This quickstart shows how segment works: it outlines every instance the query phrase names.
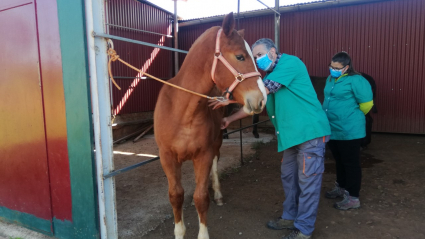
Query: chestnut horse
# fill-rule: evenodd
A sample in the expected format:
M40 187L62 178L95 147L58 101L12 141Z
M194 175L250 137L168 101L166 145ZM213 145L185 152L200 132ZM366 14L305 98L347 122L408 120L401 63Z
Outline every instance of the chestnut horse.
M210 173L214 192L214 199L217 205L222 205L222 196L218 179L217 166L219 152L222 142L221 122L223 115L223 109L213 110L208 106L208 100L168 86L164 85L160 92L154 114L154 132L159 151L161 164L168 180L170 202L173 208L175 227L174 231L176 239L183 239L185 231L182 208L184 197L184 190L181 184L181 167L183 162L192 159L195 173L196 187L193 197L199 218L199 230L198 239L205 239L209 238L207 227L207 212L209 205L209 194L208 190ZM244 111L251 114L263 111L266 99L265 89L252 57L249 45L243 40L243 30L239 31L234 30L235 21L232 12L225 17L222 27L213 27L205 31L194 43L190 49L177 75L168 82L199 93L215 96L230 86L235 101L243 105ZM225 58L226 63L216 60L221 57ZM235 72L237 73L236 77L239 81L235 81Z

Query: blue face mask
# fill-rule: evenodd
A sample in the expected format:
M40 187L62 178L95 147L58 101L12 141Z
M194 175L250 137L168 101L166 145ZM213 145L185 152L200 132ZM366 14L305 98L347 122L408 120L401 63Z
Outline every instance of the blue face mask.
M330 73L332 77L337 78L341 76L342 74L343 69L339 70L330 69Z
M273 61L269 59L268 55L269 51L268 53L256 59L257 64L258 68L264 71L265 71L269 70L272 65Z

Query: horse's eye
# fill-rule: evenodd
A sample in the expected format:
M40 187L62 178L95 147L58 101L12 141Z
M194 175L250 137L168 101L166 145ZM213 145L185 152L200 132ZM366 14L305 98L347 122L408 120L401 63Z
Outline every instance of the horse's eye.
M243 55L237 55L236 58L238 61L244 61L245 59Z

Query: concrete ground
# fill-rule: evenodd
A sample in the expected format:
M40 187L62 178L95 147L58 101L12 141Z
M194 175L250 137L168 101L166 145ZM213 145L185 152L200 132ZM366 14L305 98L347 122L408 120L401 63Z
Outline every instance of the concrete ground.
M0 239L51 239L53 238L46 235L45 235L17 225L2 221L0 221Z

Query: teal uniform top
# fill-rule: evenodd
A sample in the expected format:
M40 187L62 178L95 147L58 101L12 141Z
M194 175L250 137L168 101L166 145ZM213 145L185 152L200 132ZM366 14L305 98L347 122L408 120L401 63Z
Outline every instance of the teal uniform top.
M264 79L268 79L282 84L282 86L276 93L268 95L266 107L269 116L275 128L278 141L278 153L291 147L319 137L330 135L331 132L328 120L321 106L316 93L313 87L305 65L298 57L286 54L282 54L278 62L273 71L265 76Z
M329 120L331 128L331 140L350 140L363 138L366 134L365 127L365 115L360 109L359 104L368 102L373 100L373 95L371 87L368 81L362 75L341 76L336 82L336 79L330 76L327 78L324 93L325 98L323 104L323 108Z

